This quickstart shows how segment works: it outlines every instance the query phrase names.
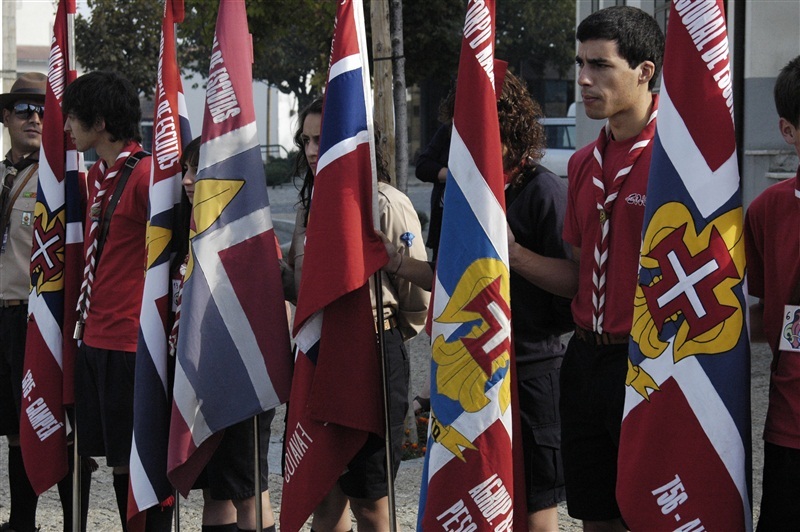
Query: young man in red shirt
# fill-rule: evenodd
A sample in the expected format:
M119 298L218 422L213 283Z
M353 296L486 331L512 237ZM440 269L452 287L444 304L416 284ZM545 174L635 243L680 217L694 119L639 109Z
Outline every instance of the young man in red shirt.
M764 432L764 462L762 499L758 530L795 530L800 522L800 447L800 323L800 209L800 169L795 177L771 186L754 200L747 211L745 226L748 286L749 293L761 299L751 310L751 340L769 343L773 353L768 409ZM779 118L778 127L783 138L800 156L800 55L784 66L776 81L774 95Z
M625 530L615 496L619 436L624 403L628 339L630 334L648 175L658 99L652 92L663 61L664 37L655 20L640 9L622 6L596 11L578 26L578 79L586 113L590 118L607 120L596 141L575 153L568 166L568 198L563 239L572 246L572 260L543 257L529 251L517 271L537 285L557 295L573 298L572 310L577 329L568 346L561 369L561 393L562 451L569 515L583 520L584 530Z
M93 72L77 78L65 90L62 107L66 116L65 129L72 137L78 150L82 152L94 148L100 158L87 175L87 208L84 242L85 270L79 300L79 318L75 333L82 341L76 360L75 385L79 454L83 456L105 456L114 473L114 486L123 531L127 521L128 471L133 425L133 404L135 360L144 275L150 160L140 144L139 124L141 112L137 93L129 81L112 72ZM147 511L147 530L170 530L172 513L157 506ZM138 158L142 159L129 171L124 168Z

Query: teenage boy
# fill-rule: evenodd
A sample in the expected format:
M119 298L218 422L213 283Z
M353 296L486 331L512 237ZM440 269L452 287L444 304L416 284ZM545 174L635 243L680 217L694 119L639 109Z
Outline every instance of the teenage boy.
M645 204L625 199L645 197L646 193L658 99L652 92L663 63L664 36L654 19L643 11L629 6L616 6L597 11L581 22L577 29L578 51L577 55L578 79L586 114L591 118L607 120L596 141L576 152L568 164L568 199L564 227L564 240L572 246L572 260L543 257L533 252L527 253L526 279L558 296L573 297L572 312L577 329L568 346L561 368L561 393L562 453L569 515L583 521L584 530L625 530L615 496L619 437L624 402L628 339L630 335Z
M118 74L110 72L92 72L76 79L65 90L62 107L66 117L64 129L71 135L79 152L95 149L99 159L89 171L87 178L87 206L84 241L85 270L79 298L78 321L74 334L82 341L76 358L75 377L76 410L79 451L80 456L104 456L114 475L113 483L122 527L127 529L128 469L133 426L133 405L135 358L144 275L150 160L140 144L139 122L141 117L138 95L130 82ZM147 511L147 530L170 530L171 509L156 506Z
M800 264L800 169L795 177L769 187L753 201L747 212L745 224L748 288L751 295L761 299L751 309L751 340L768 342L773 352L769 393L769 401L764 433L764 461L762 498L758 530L795 530L800 522L800 443L800 358ZM800 55L788 63L779 74L774 89L774 99L779 117L778 128L785 141L800 155Z

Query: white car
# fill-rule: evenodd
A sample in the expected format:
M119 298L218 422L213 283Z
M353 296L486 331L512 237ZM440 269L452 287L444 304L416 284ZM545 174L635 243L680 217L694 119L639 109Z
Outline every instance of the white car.
M546 150L540 164L559 176L563 177L567 177L567 165L570 158L575 151L575 141L576 125L575 116L570 117L548 118L543 118L541 121L544 126L547 142Z

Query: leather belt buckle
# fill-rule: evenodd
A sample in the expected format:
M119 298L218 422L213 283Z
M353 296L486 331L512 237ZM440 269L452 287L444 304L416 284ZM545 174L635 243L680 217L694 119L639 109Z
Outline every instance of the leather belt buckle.
M383 319L383 331L387 331L397 327L397 319L393 316ZM375 332L378 333L378 323L376 319L375 326Z
M578 327L575 328L575 333L580 339L586 343L594 346L603 345L617 345L626 344L629 339L629 335L616 335L605 332L601 334Z

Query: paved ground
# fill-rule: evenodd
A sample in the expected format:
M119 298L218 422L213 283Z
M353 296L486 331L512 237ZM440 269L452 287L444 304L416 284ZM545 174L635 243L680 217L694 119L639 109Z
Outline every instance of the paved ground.
M752 398L753 453L753 486L756 516L761 494L761 471L763 463L763 444L761 437L766 410L770 356L766 345L762 344L753 349L751 390ZM100 459L101 467L93 479L89 516L87 529L91 532L110 532L120 530L110 473ZM417 504L422 468L422 459L403 462L396 484L397 517L400 530L412 530L416 526ZM421 388L428 374L429 338L424 333L409 343L412 365L412 396ZM54 489L44 494L40 500L38 518L42 532L57 532L61 530L61 511L57 493ZM296 190L290 184L270 190L273 214L276 220L283 220L282 228L287 228L286 222L293 221L293 206L296 201ZM202 499L198 492L193 492L188 500L180 500L181 530L200 531ZM0 523L7 521L9 516L9 500L7 470L7 454L5 437L0 439ZM282 431L283 409L281 408L275 418L272 432L270 458L271 471L280 472L279 460L280 436ZM429 186L417 186L410 179L409 195L416 208L421 211L428 211ZM281 476L272 474L269 479L273 505L279 515L281 492ZM565 506L559 508L561 531L572 532L580 530L579 524L567 516ZM289 240L279 233L279 238L283 243Z

